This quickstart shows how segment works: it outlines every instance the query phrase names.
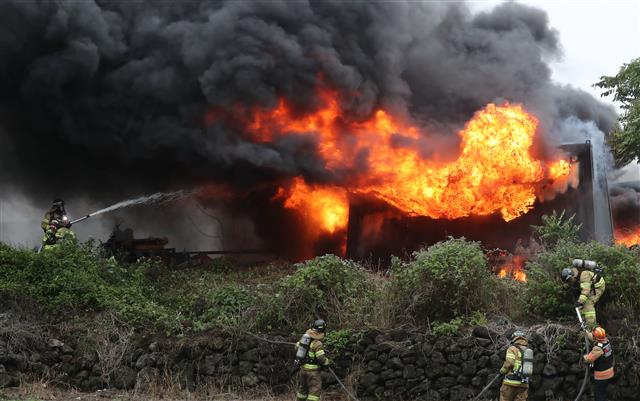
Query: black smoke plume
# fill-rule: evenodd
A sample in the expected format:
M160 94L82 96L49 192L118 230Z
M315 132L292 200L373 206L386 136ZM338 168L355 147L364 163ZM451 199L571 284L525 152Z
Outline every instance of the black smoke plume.
M365 118L379 106L411 117L432 132L454 134L474 112L493 101L521 102L540 118L542 133L549 143L562 142L563 122L570 118L592 123L604 133L615 123L615 112L583 91L553 84L548 63L562 56L559 40L544 11L515 3L504 3L487 12L472 14L465 4L400 1L199 1L177 2L160 1L52 0L31 1L12 0L0 2L0 185L17 188L42 204L57 194L116 200L153 191L191 187L210 182L222 182L241 189L282 177L302 174L312 180L339 180L327 172L308 140L289 140L271 144L251 144L230 127L202 124L209 109L237 105L271 107L283 96L301 112L317 107L316 88L325 84L340 91L343 111L354 118ZM269 200L268 193L258 199Z

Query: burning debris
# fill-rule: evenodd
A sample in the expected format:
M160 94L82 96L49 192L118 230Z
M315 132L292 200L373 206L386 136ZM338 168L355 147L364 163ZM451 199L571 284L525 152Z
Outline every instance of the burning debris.
M503 249L495 249L487 252L487 257L494 273L499 277L503 279L510 278L513 280L519 281L525 283L527 282L527 274L524 267L527 259L524 255L515 255Z

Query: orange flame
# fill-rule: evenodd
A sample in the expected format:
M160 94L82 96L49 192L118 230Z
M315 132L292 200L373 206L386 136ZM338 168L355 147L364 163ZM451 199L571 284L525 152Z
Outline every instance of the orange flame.
M503 265L499 267L498 274L497 272L499 278L505 278L509 276L513 279L522 282L527 282L527 275L524 270L524 266L525 258L520 255L514 255L510 261Z
M325 232L333 234L337 231L346 229L349 211L347 194L346 190L340 187L330 186L309 186L300 178L294 178L291 185L288 189L281 187L275 197L284 199L284 206L301 212L305 217L307 221L311 222Z
M629 247L640 244L640 227L636 227L635 229L615 229L614 234L614 239L616 244L621 244Z
M407 214L450 219L499 213L506 222L512 220L531 210L537 196L544 185L570 175L573 165L562 159L546 166L540 161L533 158L530 152L538 122L519 105L489 105L476 113L459 134L461 141L458 159L445 163L425 159L420 153L418 144L428 136L416 127L399 120L383 110L376 111L370 119L363 121L351 121L341 113L338 93L331 90L321 90L318 95L322 105L316 112L300 115L282 98L274 109L255 109L247 113L242 110L234 110L237 115L251 115L250 120L243 127L254 142L273 142L278 136L295 135L315 137L319 153L328 169L340 173L357 171L344 190L334 186L309 188L300 178L294 179L285 207L300 209L314 221L320 218L327 220L317 223L328 232L345 227L348 213L347 192L377 197Z

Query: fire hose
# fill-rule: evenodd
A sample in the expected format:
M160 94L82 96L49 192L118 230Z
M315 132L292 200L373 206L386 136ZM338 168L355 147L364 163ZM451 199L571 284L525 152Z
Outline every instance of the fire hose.
M478 401L483 394L492 386L499 377L501 377L501 374L497 374L482 390L473 400L474 401Z
M585 353L589 353L589 344L590 346L588 335L586 330L586 326L580 312L580 310L577 306L575 309L580 325L581 329L585 332L584 336L585 340ZM579 401L584 393L588 379L589 371L589 365L586 363L584 376L582 385L574 401Z
M359 401L346 387L331 368L332 367L327 366L328 371L329 371L336 380L340 386L349 397L350 398L354 401Z

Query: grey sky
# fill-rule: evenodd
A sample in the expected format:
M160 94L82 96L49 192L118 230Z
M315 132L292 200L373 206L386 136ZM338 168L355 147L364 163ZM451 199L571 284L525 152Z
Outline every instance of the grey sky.
M559 1L527 0L519 3L531 5L545 10L548 14L551 26L558 30L564 53L563 59L552 63L554 80L583 89L599 97L599 90L590 86L603 75L614 75L622 64L640 56L640 1ZM470 3L475 10L490 9L500 1L479 1Z

